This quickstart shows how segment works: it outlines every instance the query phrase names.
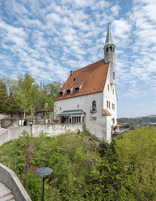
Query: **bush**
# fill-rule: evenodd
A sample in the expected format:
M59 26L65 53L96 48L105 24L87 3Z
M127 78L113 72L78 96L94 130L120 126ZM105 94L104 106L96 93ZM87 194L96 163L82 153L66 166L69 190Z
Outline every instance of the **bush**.
M0 162L14 170L17 175L21 180L24 186L30 195L32 200L36 201L41 198L42 190L42 178L35 174L35 170L41 167L51 167L54 172L45 179L45 200L56 200L60 201L75 200L92 200L105 201L110 200L114 201L121 200L155 200L156 194L156 132L154 128L147 127L145 128L137 129L125 133L120 137L114 140L109 144L104 141L100 144L91 136L87 133L87 136L84 132L72 133L67 133L54 138L49 137L42 133L38 139L30 136L25 132L17 141L11 141L0 147Z

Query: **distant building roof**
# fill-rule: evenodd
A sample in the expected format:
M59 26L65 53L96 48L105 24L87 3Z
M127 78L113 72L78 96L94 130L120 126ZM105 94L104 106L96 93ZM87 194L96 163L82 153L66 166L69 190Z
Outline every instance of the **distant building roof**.
M80 69L75 71L71 71L70 75L67 80L63 87L60 91L56 99L54 100L56 101L64 99L86 95L94 93L102 92L104 88L107 76L109 66L109 62L108 64L105 64L104 60L101 60L97 62ZM78 89L80 90L75 90Z

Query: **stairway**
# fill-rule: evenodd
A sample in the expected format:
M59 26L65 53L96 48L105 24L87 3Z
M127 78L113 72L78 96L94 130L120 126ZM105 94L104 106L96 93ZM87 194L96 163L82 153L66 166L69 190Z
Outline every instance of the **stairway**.
M15 201L14 197L10 190L3 184L0 182L0 201Z

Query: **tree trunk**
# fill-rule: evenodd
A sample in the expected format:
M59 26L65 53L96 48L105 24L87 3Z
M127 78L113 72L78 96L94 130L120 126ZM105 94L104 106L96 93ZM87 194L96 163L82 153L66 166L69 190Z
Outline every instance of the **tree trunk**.
M25 108L24 110L24 120L26 116L25 112Z

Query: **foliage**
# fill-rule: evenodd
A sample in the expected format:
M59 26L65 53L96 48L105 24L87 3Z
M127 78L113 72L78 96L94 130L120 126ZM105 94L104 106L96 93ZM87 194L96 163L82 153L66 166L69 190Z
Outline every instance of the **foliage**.
M129 127L130 130L133 130L138 127L145 127L147 125L153 124L153 126L156 122L156 115L151 115L149 116L142 117L132 118L119 118L118 120L118 124L122 126L123 128L125 127Z
M46 109L47 114L54 110L54 100L62 86L62 83L58 82L54 82L54 81L44 86L43 90L39 90L39 87L37 83L36 85L35 79L31 76L29 74L25 73L24 75L19 75L16 80L12 80L7 77L4 77L0 79L0 112L10 114L11 116L14 114L19 114L24 113L24 119L26 115L26 114L30 114L30 111L33 115L39 109L45 108L44 107L46 103L49 106Z
M62 83L54 81L52 81L52 82L46 85L45 84L45 89L46 93L54 98L57 98L55 97L59 94L58 93L62 87L63 86Z
M5 83L1 80L0 81L0 112L5 112L7 109L7 102L8 96L6 87Z
M54 108L54 99L57 97L58 93L62 87L62 83L54 81L50 83L46 85L45 84L44 91L46 94L47 95L46 98L47 107L45 107L46 112L48 115L49 117L50 112L52 112Z
M117 140L116 143L115 150L118 157L117 165L118 169L118 173L116 174L116 178L119 183L121 187L119 190L119 195L122 200L153 200L156 196L156 130L153 128L147 127L145 128L137 129L131 132L128 132L122 136L122 140Z
M0 112L10 114L12 116L14 114L18 114L20 109L18 106L17 102L16 102L14 93L13 88L15 82L6 77L2 77L4 78L0 79Z
M32 200L39 200L42 193L42 180L39 176L35 174L35 170L40 167L51 167L54 172L45 179L45 200L97 200L101 201L110 200L155 200L156 194L156 129L147 127L146 128L138 129L123 134L109 144L104 141L100 144L91 136L87 133L78 131L76 134L70 133L63 134L55 138L49 137L45 134L41 133L40 137L36 138L29 136L25 130L22 135L17 141L11 141L0 147L0 162L12 169L13 169L21 180L30 195Z
M25 112L29 113L31 108L32 108L36 105L37 101L37 97L39 93L38 85L36 83L35 85L35 80L30 75L26 73L26 74L18 76L17 86L16 84L15 88L15 92L16 96L15 96L18 103L19 103L20 107L22 107L24 111L24 119L25 117Z

